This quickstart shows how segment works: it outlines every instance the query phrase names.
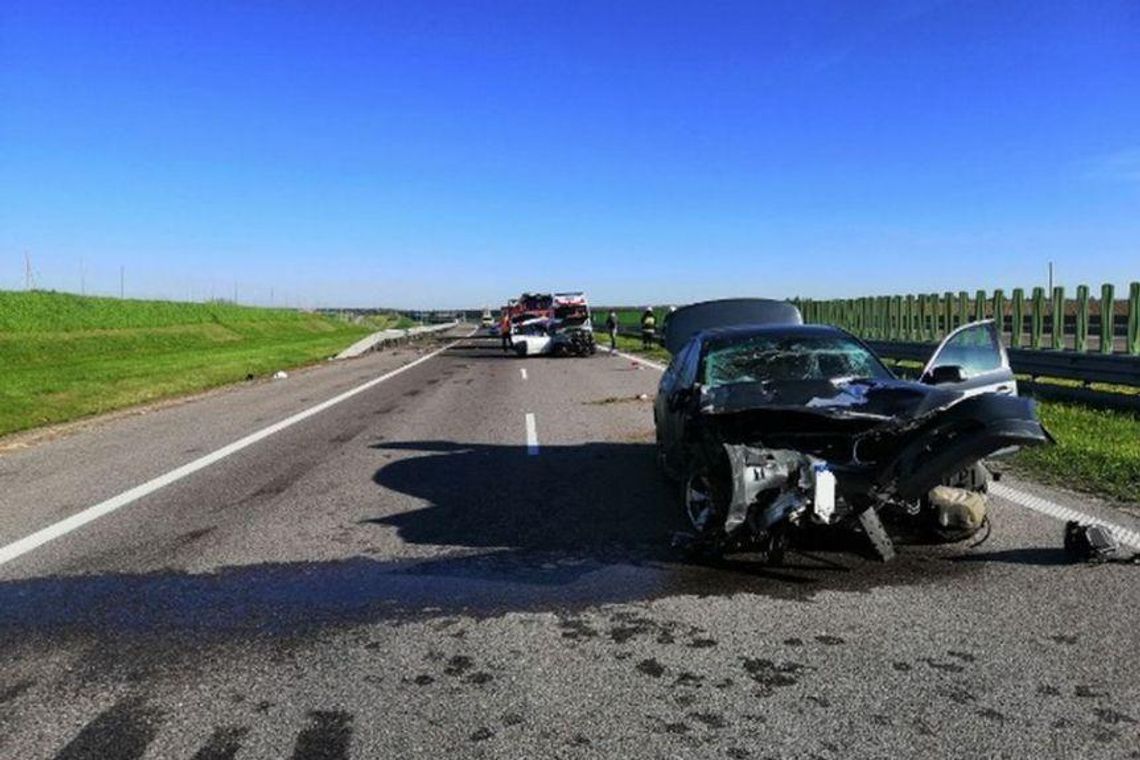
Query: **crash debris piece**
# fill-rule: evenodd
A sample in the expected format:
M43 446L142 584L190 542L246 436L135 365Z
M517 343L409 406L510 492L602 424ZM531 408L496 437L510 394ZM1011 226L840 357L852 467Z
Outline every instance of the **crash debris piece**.
M871 543L873 549L879 558L884 562L892 560L896 554L892 540L887 533L877 512L873 509L866 509L859 516L859 522Z
M982 526L987 514L987 499L985 494L967 489L940 485L932 489L928 494L928 498L935 512L937 525L942 529L948 531L965 531L974 532Z
M1117 553L1118 545L1110 529L1099 524L1083 524L1074 520L1066 523L1064 538L1064 548L1067 554L1076 561L1091 562L1102 562L1111 558Z

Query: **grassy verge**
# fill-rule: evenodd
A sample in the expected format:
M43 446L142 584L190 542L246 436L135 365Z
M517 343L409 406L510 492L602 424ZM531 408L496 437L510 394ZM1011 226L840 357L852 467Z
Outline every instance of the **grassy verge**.
M1020 452L1012 461L1014 469L1038 481L1062 486L1122 501L1140 502L1140 419L1127 413L1097 410L1078 405L1039 401L1038 408L1041 420L1057 441L1057 445L1030 449Z
M617 338L617 346L620 350L666 364L671 360L671 356L662 346L655 346L649 349L642 348L642 342L640 338L620 335ZM603 332L597 332L596 337L600 349L609 349L609 335Z
M283 309L260 309L218 303L200 304L89 298L65 294L0 292L0 435L47 424L57 423L140 403L181 395L316 361L328 357L376 328Z

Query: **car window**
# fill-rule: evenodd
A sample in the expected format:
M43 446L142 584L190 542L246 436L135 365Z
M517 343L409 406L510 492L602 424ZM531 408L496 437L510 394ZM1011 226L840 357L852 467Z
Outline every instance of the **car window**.
M783 382L828 379L843 377L872 378L889 378L890 374L870 351L855 340L842 335L807 335L803 336L751 335L711 347L704 362L704 383L710 387L742 382Z
M990 322L968 327L951 336L946 342L937 355L934 366L945 366L956 365L962 368L964 378L970 378L1003 368L1003 359L995 328Z

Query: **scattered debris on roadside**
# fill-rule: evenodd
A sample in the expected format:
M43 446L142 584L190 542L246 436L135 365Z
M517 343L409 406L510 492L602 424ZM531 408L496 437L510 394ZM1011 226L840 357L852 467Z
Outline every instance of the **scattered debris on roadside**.
M649 396L643 393L634 396L624 397L609 397L597 400L583 402L584 405L602 406L623 403L632 403L642 401L649 401Z
M273 374L272 378L275 380L282 380L287 379L288 375L284 370L280 370Z
M1120 545L1109 527L1098 524L1085 524L1075 520L1066 522L1064 536L1064 549L1068 557L1074 562L1084 562L1092 564L1113 563L1140 564L1140 552L1127 557L1121 554Z

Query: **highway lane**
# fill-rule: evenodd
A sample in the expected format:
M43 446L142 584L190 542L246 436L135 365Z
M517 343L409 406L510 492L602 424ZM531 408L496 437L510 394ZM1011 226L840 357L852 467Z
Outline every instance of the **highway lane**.
M0 757L323 757L436 756L693 757L1010 756L1129 757L1140 745L1135 567L1064 565L1057 521L998 503L994 536L982 547L904 547L898 562L881 566L840 545L791 556L788 568L765 570L742 561L715 568L688 565L668 551L668 533L681 524L652 462L651 397L658 375L617 356L570 360L504 358L490 341L472 340L0 567ZM412 355L370 357L123 420L1 459L5 542L384 372ZM527 415L532 415L537 455L528 448Z

